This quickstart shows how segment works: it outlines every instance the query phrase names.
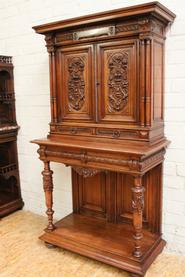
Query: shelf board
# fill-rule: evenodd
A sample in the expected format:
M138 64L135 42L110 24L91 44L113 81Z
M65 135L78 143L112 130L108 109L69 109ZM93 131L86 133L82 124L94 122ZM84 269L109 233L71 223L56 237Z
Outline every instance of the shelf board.
M14 201L18 198L17 194L9 192L0 191L0 207L10 202Z
M143 274L154 259L162 250L165 244L160 235L154 234L146 230L143 230L143 234L142 247L143 255L141 258L137 258L132 255L132 252L134 248L133 231L132 225L128 224L117 224L109 223L102 219L76 214L70 214L70 215L59 221L55 224L56 228L53 232L46 232L39 238L50 244L56 245L75 252L98 260L138 274Z
M22 200L17 194L8 192L4 192L0 191L0 217L2 217L12 212L22 208L24 204Z

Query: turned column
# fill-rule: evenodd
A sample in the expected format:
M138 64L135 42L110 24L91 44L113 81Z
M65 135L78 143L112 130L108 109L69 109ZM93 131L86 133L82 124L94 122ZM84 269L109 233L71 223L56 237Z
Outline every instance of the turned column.
M53 204L53 183L52 176L53 172L54 171L50 170L50 162L48 161L44 161L44 170L42 171L43 179L43 186L45 194L45 198L47 210L46 213L48 217L48 225L46 230L49 231L51 231L55 229L55 227L53 223L53 214L54 212L52 208Z
M144 203L144 188L142 185L142 176L136 176L134 179L134 185L132 189L132 201L133 215L133 219L134 235L133 237L135 241L135 243L133 255L138 258L142 256L141 245L143 236L142 231L142 218Z

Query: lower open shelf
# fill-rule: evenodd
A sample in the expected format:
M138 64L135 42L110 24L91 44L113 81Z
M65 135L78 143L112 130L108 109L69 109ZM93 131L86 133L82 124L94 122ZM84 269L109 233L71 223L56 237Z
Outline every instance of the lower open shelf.
M66 217L55 224L56 228L54 231L50 232L47 231L39 238L46 242L72 251L123 269L130 272L135 273L143 277L147 269L156 257L162 250L165 244L165 241L161 239L161 236L157 234L153 234L147 230L143 230L142 248L143 256L140 258L133 257L132 253L134 248L133 229L131 225L127 224L115 224L106 222L105 220L76 214L71 214Z

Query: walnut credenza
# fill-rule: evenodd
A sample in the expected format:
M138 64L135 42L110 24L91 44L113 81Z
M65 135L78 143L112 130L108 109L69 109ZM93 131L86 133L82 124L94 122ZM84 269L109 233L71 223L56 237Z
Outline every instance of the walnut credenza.
M164 94L164 45L166 29L169 24L173 22L175 15L158 2L146 4L105 12L33 27L37 33L45 35L46 45L49 54L50 70L51 114L50 132L47 138L32 141L40 146L38 151L40 158L44 163L43 178L48 220L48 225L41 239L50 244L59 246L75 252L121 268L129 272L133 276L144 276L149 266L162 250L165 244L161 232L162 204L162 166L166 147L169 143L164 136L163 104ZM61 163L72 167L73 207L73 213L56 223L53 223L53 192L52 171L50 167L50 161Z

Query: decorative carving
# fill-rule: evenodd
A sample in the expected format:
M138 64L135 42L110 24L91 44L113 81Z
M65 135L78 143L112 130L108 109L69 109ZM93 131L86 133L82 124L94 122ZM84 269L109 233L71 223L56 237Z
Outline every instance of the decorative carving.
M147 167L151 167L152 164L152 166L162 162L164 158L165 151L164 149L159 152L151 156L146 158L146 159L141 161L140 165L140 169L142 170L145 169L145 171Z
M127 104L128 100L128 53L124 52L117 52L110 56L108 63L109 71L109 78L108 82L109 90L109 104L108 109L109 107L109 112L113 113L114 112L119 112L123 110Z
M139 28L139 27L138 23L133 23L131 24L125 24L117 25L116 28L116 33L125 32L133 31L137 31Z
M96 133L102 135L110 135L114 138L115 138L124 137L122 138L131 137L139 137L139 132L137 131L131 131L119 130L103 129L97 129Z
M0 56L0 63L4 63L11 64L12 62L12 57L8 56Z
M132 189L133 195L132 206L133 210L136 210L140 215L144 207L144 194L145 188L142 186L138 187L133 187Z
M136 176L134 179L134 186L132 189L132 199L133 217L134 235L133 237L135 241L135 248L133 254L134 256L138 258L142 256L141 245L143 235L142 230L142 214L144 206L144 193L145 189L142 185L142 177L140 176Z
M1 92L0 95L0 101L3 101L4 103L8 103L15 100L14 93L10 92L3 92L5 93Z
M84 62L81 58L77 57L73 57L75 58L69 59L68 69L69 73L68 88L68 92L69 108L70 112L71 110L75 110L77 111L81 110L84 104L85 100L85 91L84 72L84 66L85 68Z
M101 170L97 169L88 168L78 167L73 167L73 168L78 174L83 176L84 178L91 177L92 177L99 173Z
M47 160L47 162L44 162L44 170L42 171L43 179L43 186L45 194L45 198L47 210L46 213L48 217L48 224L47 229L48 231L52 231L56 228L55 227L53 223L53 214L54 212L52 208L53 204L53 183L52 176L53 172L54 171L50 170L50 164Z
M57 131L63 133L69 133L73 135L79 134L81 133L85 133L92 134L92 130L91 128L75 127L70 127L56 126L52 126L52 131Z
M70 40L73 40L74 38L74 37L73 33L63 33L61 34L56 37L56 41L59 42Z
M49 34L48 33L45 37L46 44L47 50L50 54L51 53L55 51L55 44L54 46L55 42L55 39L53 35Z

